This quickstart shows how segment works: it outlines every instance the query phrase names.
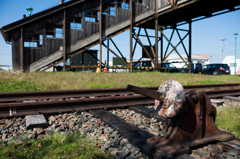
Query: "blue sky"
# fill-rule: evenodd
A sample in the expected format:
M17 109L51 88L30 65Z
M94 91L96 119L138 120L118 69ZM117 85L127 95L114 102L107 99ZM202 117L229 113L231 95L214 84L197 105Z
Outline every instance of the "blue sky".
M240 59L240 10L236 10L238 11L228 13L214 17L198 21L192 23L192 55L209 53L211 57L209 62L213 63L220 62L221 58L220 53L220 38L224 38L228 39L224 41L223 54L223 58L228 55L235 55L235 42L234 33L239 33L237 44L237 58ZM23 14L27 14L26 7L33 7L33 14L54 6L59 4L59 0L44 0L38 1L34 0L0 0L0 28L11 23L23 18ZM0 65L12 65L12 60L11 53L12 49L10 44L6 44L2 36L0 36ZM113 38L114 42L117 44L123 55L129 59L129 31L127 31ZM138 59L141 55L142 49L138 45L134 59ZM179 41L177 34L175 32L173 40L173 45L176 45ZM103 46L103 62L107 56L105 48ZM147 38L141 37L142 42L148 46ZM178 48L178 50L181 54L185 54L181 45ZM166 35L170 37L171 32L170 31L165 31ZM154 31L149 30L150 35L155 36ZM185 40L185 45L188 50L188 42L189 41ZM110 44L110 48L112 48L117 54L117 50ZM97 49L100 47L97 45L91 49ZM188 25L180 27L183 28L187 28ZM164 47L167 45L166 41L164 41ZM154 38L151 40L154 45ZM180 33L183 38L184 33ZM110 59L115 56L110 55Z

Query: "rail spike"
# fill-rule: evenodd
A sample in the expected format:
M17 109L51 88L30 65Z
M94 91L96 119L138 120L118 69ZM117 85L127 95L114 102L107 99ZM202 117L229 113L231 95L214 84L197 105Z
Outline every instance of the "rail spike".
M151 90L143 88L128 85L127 89L134 91L138 93L155 99L155 108L160 116L166 119L171 119L171 124L167 134L161 137L157 136L147 139L147 143L155 148L155 153L161 152L169 157L180 155L189 152L190 148L191 147L203 144L212 141L227 141L231 140L235 138L233 134L219 130L215 124L216 112L216 108L212 105L208 96L204 92L200 91L192 90L185 93L183 87L178 81L171 80L163 83L155 93ZM159 98L159 94L163 98Z

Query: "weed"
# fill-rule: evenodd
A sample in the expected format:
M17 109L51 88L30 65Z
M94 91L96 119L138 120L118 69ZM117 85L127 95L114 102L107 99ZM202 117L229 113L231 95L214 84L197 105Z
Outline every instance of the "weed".
M3 158L9 158L7 157L14 158L68 158L91 159L99 159L97 158L107 159L114 158L114 157L99 150L95 147L91 145L91 141L85 138L84 136L77 133L70 133L68 134L56 134L52 136L48 136L43 140L32 141L30 140L25 140L24 143L20 144L10 143L12 144L1 144L0 147L0 156Z
M228 132L232 132L235 136L235 137L240 138L240 107L224 107L224 108L220 110L219 109L217 113L216 122L215 122L217 126L218 127L222 129L223 129Z

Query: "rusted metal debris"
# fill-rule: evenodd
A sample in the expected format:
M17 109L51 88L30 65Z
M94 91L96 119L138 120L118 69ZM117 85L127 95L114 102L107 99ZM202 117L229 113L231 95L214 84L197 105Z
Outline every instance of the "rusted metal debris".
M156 101L156 105L155 108L160 116L167 119L171 119L171 124L167 134L162 137L153 137L148 139L147 143L155 147L156 151L160 151L166 155L171 157L183 154L189 152L190 148L191 147L203 144L212 141L227 141L231 140L235 138L233 134L221 131L217 128L215 124L216 112L216 108L212 105L208 96L204 92L192 90L184 93L183 88L179 82L175 81L168 81L159 87L158 92L162 93L166 95L165 99L160 101ZM138 93L146 95L149 92L145 89L136 89ZM153 96L151 90L149 98Z

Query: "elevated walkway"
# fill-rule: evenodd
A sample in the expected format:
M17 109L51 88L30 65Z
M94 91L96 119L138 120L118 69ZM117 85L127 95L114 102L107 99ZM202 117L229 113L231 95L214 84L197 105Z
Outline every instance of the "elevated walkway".
M5 26L0 30L6 42L12 42L13 52L13 70L16 71L23 70L27 72L31 72L45 68L51 67L63 61L64 51L63 46L66 46L66 58L72 57L95 45L99 44L100 38L100 29L102 26L102 39L103 41L119 34L129 29L131 25L130 18L131 13L130 6L131 1L127 2L124 0L103 0L103 15L102 24L98 22L100 6L100 1L98 0L89 1L83 0L73 0L49 9ZM133 1L133 9L132 13L133 17L133 27L138 27L152 29L156 29L155 21L157 17L158 20L158 29L163 28L173 28L177 26L189 23L240 9L240 1L232 0L224 1L226 0L172 0L139 0ZM43 34L43 47L38 44L39 48L28 48L24 47L24 39L27 39L30 34ZM49 33L49 28L54 27L62 27L64 31L64 23L67 28L65 34L65 38L46 38ZM72 21L75 22L75 20L81 22L82 30L72 30L69 28ZM85 20L89 15L96 20L91 22ZM114 8L115 15L110 15L110 8ZM121 6L128 3L128 9L122 9ZM49 34L54 36L54 32ZM188 54L191 58L191 53ZM157 2L157 9L155 6Z

